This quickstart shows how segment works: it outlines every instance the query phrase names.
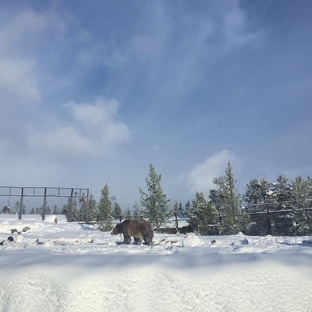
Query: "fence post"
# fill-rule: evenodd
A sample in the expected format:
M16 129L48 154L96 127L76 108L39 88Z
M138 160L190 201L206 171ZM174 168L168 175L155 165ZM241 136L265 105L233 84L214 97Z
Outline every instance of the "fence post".
M24 189L22 186L21 190L20 205L19 209L18 218L20 220L22 219L22 215L23 201Z
M178 226L177 213L174 213L175 217L176 229L177 234L178 232Z
M72 210L73 206L72 208L73 204L73 193L74 189L71 189L71 196L69 198L69 218L68 222L72 222L73 218L73 210L72 212L73 208Z
M47 202L46 195L47 197L47 189L45 186L44 191L43 205L42 216L42 221L46 220L45 219L46 208Z
M267 202L266 206L267 210L266 208L267 212L267 222L269 235L272 235L272 228L270 214L269 208L269 204Z

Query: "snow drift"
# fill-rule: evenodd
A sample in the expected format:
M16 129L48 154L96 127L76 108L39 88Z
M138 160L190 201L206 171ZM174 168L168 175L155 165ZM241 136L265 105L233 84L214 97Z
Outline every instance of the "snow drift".
M56 224L51 222L6 220L0 220L0 241L4 240L6 244L0 247L0 311L11 312L20 310L31 311L182 311L312 311L312 251L311 237L248 237L241 234L230 236L200 237L192 235L155 235L153 246L122 245L122 236L112 236L107 232L100 232L89 226L68 223ZM10 233L8 229L29 226L30 230L22 234ZM6 242L9 236L14 237L14 242Z

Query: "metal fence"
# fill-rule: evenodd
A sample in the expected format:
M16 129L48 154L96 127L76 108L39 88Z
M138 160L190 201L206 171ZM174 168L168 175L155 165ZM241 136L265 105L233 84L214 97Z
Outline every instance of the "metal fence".
M25 197L43 197L42 214L42 220L44 220L46 212L47 204L47 197L64 198L69 198L69 208L68 221L72 221L73 213L73 200L75 197L79 198L84 197L88 202L89 194L89 189L85 188L73 188L51 187L26 187L0 186L0 196L4 196L9 198L14 197L20 197L19 205L18 218L20 221L22 217L23 203Z

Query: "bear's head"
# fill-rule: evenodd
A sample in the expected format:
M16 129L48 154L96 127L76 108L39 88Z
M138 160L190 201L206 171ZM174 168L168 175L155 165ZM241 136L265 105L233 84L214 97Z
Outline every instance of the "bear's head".
M121 223L119 223L113 228L113 232L112 230L111 235L115 235L122 234L123 232L123 227Z

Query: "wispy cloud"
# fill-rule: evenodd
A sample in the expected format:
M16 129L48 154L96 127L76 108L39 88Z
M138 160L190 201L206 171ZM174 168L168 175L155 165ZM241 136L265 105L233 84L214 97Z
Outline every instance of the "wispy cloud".
M201 163L196 165L193 169L191 169L187 175L187 183L190 193L193 194L197 191L198 192L202 192L207 193L216 186L213 183L213 179L217 177L223 176L228 161L229 162L234 162L238 160L230 151L226 150L222 150L221 152L216 153Z
M120 104L115 99L107 100L101 97L97 97L94 102L88 103L79 103L71 102L63 106L69 111L70 118L65 121L58 120L53 122L53 129L49 129L44 132L40 131L36 131L30 139L30 147L47 154L52 154L58 156L66 156L70 155L77 156L90 156L95 157L112 152L116 146L130 140L130 131L127 125L116 120L117 111Z

